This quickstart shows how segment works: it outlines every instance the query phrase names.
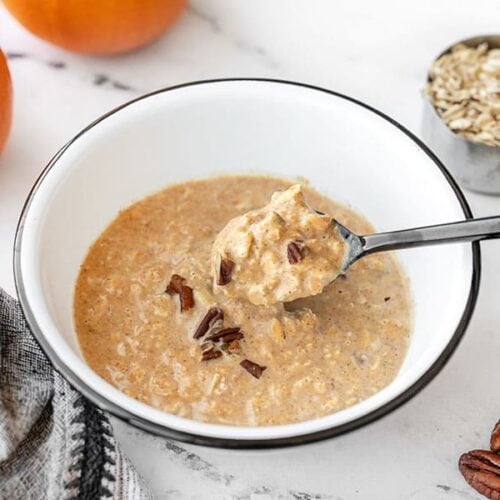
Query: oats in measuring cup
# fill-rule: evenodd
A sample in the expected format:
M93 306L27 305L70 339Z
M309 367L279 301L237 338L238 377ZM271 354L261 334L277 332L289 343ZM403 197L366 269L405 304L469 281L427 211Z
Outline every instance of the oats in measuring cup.
M428 83L424 91L440 116L448 127L459 136L471 141L491 146L500 146L500 49L489 49L488 44L483 43L476 47L468 47L463 44L457 44L448 52L435 61L430 71Z

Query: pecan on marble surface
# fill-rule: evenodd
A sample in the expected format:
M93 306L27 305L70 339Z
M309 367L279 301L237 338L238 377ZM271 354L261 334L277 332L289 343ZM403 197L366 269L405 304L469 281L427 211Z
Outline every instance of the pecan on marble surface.
M500 453L500 419L496 424L492 432L490 442L490 447L493 452Z
M459 468L466 481L478 492L491 500L500 500L500 455L491 451L481 450L473 450L462 455L459 460Z

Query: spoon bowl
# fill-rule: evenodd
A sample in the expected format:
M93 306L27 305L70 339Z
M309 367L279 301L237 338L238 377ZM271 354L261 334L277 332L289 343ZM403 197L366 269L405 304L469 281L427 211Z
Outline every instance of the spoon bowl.
M345 274L350 266L356 261L363 256L364 251L363 246L363 238L351 231L335 219L332 219L332 224L336 226L338 234L345 244L346 248L344 260L341 273L339 274Z

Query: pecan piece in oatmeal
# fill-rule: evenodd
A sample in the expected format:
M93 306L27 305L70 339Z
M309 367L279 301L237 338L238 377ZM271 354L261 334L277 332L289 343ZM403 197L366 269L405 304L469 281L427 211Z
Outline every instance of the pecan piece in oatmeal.
M167 284L166 292L170 295L180 294L182 286L185 284L186 280L181 276L177 274L173 274L168 285Z
M204 336L209 330L212 324L219 320L224 320L224 313L221 309L216 307L210 308L202 319L193 336L193 338L198 339Z
M180 304L181 312L186 311L194 307L194 297L192 288L186 285L182 285L180 291Z
M221 258L219 270L219 275L218 279L217 284L221 286L227 285L231 281L231 277L235 264L235 263L229 259L225 258Z
M220 350L212 349L207 351L202 352L202 361L206 361L214 359L216 359L222 356L222 352Z
M244 369L254 377L258 379L261 377L264 371L268 367L264 366L261 366L247 359L244 360L240 362L240 364Z
M303 250L301 244L297 241L293 241L288 244L287 249L287 255L289 263L293 265L299 262L303 259Z
M238 338L242 338L243 336L240 332L240 327L228 327L230 328L226 328L222 329L215 333L207 337L207 340L216 341L226 336L235 334L239 334L242 336Z

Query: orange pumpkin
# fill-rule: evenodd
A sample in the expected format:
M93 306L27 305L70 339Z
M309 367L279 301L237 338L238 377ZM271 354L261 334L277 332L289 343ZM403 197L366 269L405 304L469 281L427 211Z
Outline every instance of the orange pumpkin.
M186 4L186 0L3 0L4 4L23 26L36 35L52 43L71 51L92 54L109 54L127 51L147 43L160 35L179 16Z
M6 141L10 129L12 112L12 89L10 75L5 57L2 51L0 49L0 151L1 151Z

